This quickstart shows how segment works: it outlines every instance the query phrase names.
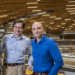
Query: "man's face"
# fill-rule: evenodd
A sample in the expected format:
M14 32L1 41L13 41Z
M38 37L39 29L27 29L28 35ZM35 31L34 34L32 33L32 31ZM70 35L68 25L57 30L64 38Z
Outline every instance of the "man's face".
M33 35L37 38L41 38L43 35L44 28L43 27L41 24L42 23L36 22L34 23L33 23L32 27L32 31Z
M13 28L15 36L16 35L21 35L23 31L22 23L16 23Z

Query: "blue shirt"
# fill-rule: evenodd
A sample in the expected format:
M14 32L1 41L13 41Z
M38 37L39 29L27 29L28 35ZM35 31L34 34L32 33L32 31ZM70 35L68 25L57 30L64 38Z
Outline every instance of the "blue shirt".
M32 49L30 39L25 36L22 35L22 37L18 39L15 38L14 34L8 34L4 36L1 41L1 51L2 53L4 48L5 49L4 52L4 63L25 63L25 57L26 49L31 59L32 56ZM30 58L28 64L31 65L32 63L32 62ZM0 56L1 58L1 54ZM1 59L0 61L1 63Z
M62 66L63 64L63 60L60 52L58 47L56 43L53 39L48 38L44 35L40 41L39 42L38 44L36 39L31 42L32 48L33 62L33 71L36 72L42 72L40 73L45 72L49 72L48 75L57 75L57 73Z

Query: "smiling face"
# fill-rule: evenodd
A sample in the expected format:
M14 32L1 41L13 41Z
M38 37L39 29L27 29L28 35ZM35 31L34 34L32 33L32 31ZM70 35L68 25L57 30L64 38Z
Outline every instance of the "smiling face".
M13 28L14 32L14 35L22 35L23 29L22 23L16 23Z
M42 38L43 37L43 33L44 29L41 23L39 22L34 22L32 26L32 32L35 38Z

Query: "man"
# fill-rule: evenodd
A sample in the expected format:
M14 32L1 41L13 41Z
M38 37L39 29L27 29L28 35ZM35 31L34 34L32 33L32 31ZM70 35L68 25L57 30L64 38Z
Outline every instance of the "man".
M20 20L16 20L13 24L13 28L14 32L13 34L8 34L3 37L1 43L1 48L2 52L4 48L5 49L4 54L4 64L2 70L2 75L25 75L25 63L24 65L25 61L25 53L27 49L29 51L27 51L29 55L29 60L28 65L29 65L33 64L31 62L32 54L32 50L31 43L29 39L30 38L25 37L27 36L22 35L22 33L25 27L25 23L24 22Z
M32 74L37 75L57 75L58 72L61 67L62 67L63 63L62 57L57 45L53 39L48 38L44 35L43 34L44 29L41 23L39 22L34 22L32 26L32 32L35 37L35 41L34 39L31 43L32 47L33 51L32 49L33 61L33 69L34 73Z

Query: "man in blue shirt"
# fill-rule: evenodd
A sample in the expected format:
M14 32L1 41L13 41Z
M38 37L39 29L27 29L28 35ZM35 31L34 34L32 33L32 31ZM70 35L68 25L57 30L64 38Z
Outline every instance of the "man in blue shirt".
M20 20L16 20L13 24L13 28L14 32L13 34L8 34L3 37L1 41L1 56L4 49L4 64L2 68L2 75L25 75L25 63L24 65L25 61L25 54L26 50L27 50L29 57L28 65L31 65L32 63L31 59L32 57L32 49L30 39L23 35L22 34L23 31L25 27L25 23L24 22ZM0 62L1 64L1 59Z
M43 34L44 29L41 23L39 22L34 22L32 26L32 32L35 38L31 43L32 47L33 62L33 69L34 73L32 74L37 75L57 75L58 72L61 68L63 64L63 60L60 52L58 47L56 43L53 39L49 38L48 38L44 35Z

